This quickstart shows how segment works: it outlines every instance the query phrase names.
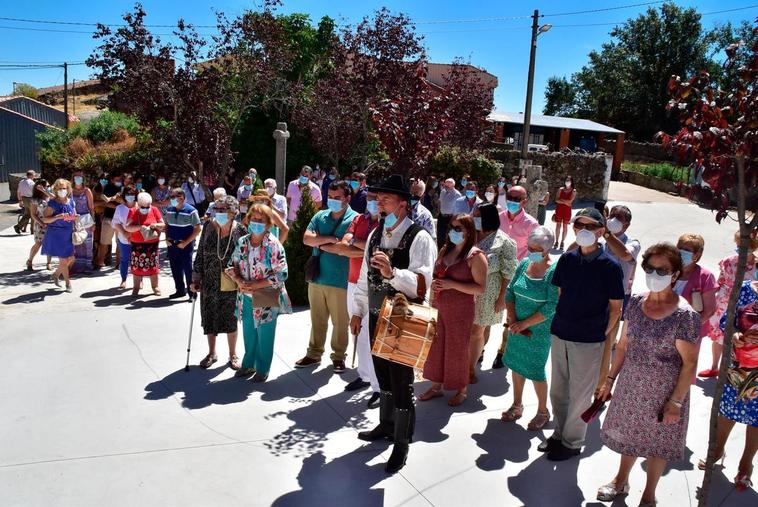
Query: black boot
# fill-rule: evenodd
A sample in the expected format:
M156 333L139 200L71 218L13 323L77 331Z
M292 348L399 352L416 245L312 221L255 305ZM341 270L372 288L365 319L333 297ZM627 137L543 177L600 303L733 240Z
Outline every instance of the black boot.
M385 466L385 471L390 474L396 473L402 469L406 463L409 447L412 411L409 409L395 409L395 420L394 443L391 455Z
M379 424L373 429L369 431L359 432L358 438L365 441L374 441L384 439L392 440L394 429L394 400L391 392L382 390L380 393L379 416Z

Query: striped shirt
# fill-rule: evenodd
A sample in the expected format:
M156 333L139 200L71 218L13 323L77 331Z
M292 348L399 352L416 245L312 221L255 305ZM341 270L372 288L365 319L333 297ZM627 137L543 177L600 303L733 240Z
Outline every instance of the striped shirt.
M201 222L197 210L191 205L185 202L181 209L171 206L168 207L164 215L164 221L167 225L167 238L176 241L183 241L191 235L195 226L200 225Z

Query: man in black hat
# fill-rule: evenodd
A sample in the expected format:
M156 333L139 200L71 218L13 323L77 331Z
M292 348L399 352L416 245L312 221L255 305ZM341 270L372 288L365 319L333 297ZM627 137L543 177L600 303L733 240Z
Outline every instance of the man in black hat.
M355 291L354 314L351 319L351 329L354 335L359 333L363 316L369 314L369 336L372 344L380 310L385 297L402 293L411 301L419 303L423 301L430 286L437 250L432 236L409 218L410 200L411 196L407 184L400 175L391 175L382 185L369 188L369 192L376 193L381 219L379 225L368 237L366 251ZM413 402L413 387L414 373L412 368L373 356L374 367L380 388L380 423L373 430L359 433L359 439L370 441L386 438L394 440L394 447L385 468L388 473L395 473L404 466L415 422L415 414Z

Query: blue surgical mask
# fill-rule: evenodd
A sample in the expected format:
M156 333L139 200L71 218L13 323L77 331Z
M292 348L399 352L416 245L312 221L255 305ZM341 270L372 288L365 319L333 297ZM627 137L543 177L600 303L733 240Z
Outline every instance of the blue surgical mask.
M680 255L682 259L683 265L685 267L692 263L693 261L694 254L693 253L686 250L679 249Z
M79 176L76 176L72 179L74 179L74 183L77 185L81 185L83 182L83 177Z
M139 211L142 215L146 215L149 213L150 209L151 208L144 208L140 207L139 210Z
M135 197L137 196L132 195L128 195L126 196L125 197L125 201L128 203L132 203L135 201Z
M419 199L415 198L417 199L411 199L410 201L412 206L416 206L419 202Z
M108 184L108 180L106 179L100 179L99 181L102 187L104 187Z
M534 263L541 262L545 259L542 252L529 252L528 254L528 258L530 262Z
M309 182L309 178L301 175L299 178L299 182L301 185L305 185L306 184Z
M438 182L436 181L435 180L432 184L432 188L437 188L438 186Z
M367 201L366 206L366 208L370 215L374 216L378 214L379 210L378 201L374 200L370 201Z
M505 187L505 182L503 181L498 181L497 184L498 188L502 188L501 189Z
M359 187L359 182L357 181L350 181L350 185L353 190L357 190Z
M136 189L139 191L141 191L143 189L143 185L142 183L139 183L135 184Z
M397 223L398 219L394 212L385 216L384 221L384 227L385 229L389 229L391 228Z
M342 200L329 198L327 202L328 209L332 212L341 212L343 209L343 205Z
M467 185L468 181L468 180L464 178L464 179L461 180L461 186L464 187Z
M113 183L115 184L114 185L119 188L122 187L122 182L118 181L117 181Z
M220 213L215 215L214 214L214 219L219 226L223 226L227 224L229 220L228 214L226 213Z
M173 207L177 207L178 205L178 199L176 198L171 198L170 201L171 206Z
M473 199L476 195L476 191L472 190L466 190L465 193L466 198L469 199Z
M478 231L482 231L482 220L481 216L477 217L473 217L476 230Z
M515 215L516 214L520 211L521 207L521 203L517 201L513 201L507 200L506 205L508 212Z
M265 224L260 222L251 221L248 226L248 231L249 233L254 235L258 235L262 234L265 230Z
M463 232L459 232L453 229L451 229L448 233L449 238L451 242L455 245L459 245L460 244L464 241L465 237Z
M248 191L252 190L253 186L251 185L244 185L244 189Z

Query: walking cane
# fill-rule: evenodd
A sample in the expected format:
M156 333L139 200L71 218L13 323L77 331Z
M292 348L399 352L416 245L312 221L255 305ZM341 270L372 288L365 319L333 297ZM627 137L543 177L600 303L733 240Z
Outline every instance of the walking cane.
M352 357L352 363L351 368L355 368L355 364L357 349L357 345L358 335L354 335L354 345Z
M187 351L187 355L186 364L184 369L185 373L189 371L189 363L191 343L193 327L194 320L195 306L198 297L194 297L192 302L191 317L190 321L188 342Z

